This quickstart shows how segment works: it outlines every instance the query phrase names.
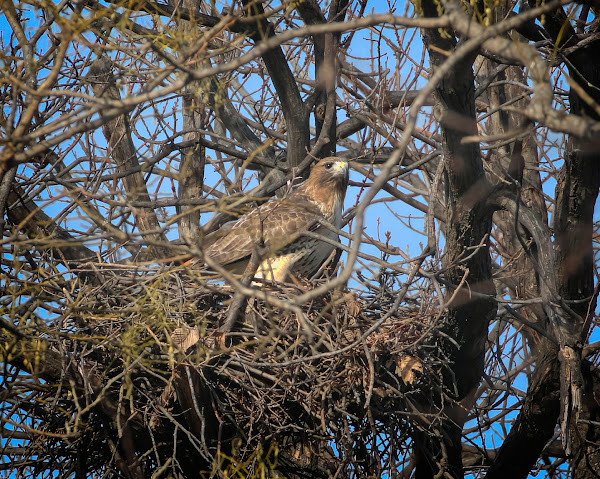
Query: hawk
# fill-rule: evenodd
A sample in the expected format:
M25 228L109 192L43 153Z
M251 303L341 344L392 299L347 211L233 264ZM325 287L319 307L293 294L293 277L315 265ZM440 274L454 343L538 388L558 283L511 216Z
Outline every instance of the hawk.
M289 274L298 274L306 277L323 264L336 246L312 236L307 236L305 232L312 232L335 241L339 239L337 233L331 227L338 229L342 226L343 203L349 179L349 170L347 161L332 156L319 161L313 168L307 180L289 192L285 197L268 202L240 218L227 231L217 231L218 239L205 249L205 255L234 273L243 273L254 251L258 252L260 261L255 277L279 282L284 281Z

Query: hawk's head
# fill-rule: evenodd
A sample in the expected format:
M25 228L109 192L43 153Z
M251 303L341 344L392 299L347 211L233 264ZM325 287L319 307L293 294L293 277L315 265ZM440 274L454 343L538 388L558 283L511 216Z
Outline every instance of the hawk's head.
M335 210L341 211L349 179L349 167L347 161L336 157L329 157L319 161L312 169L308 178L301 187L303 191L319 203L326 216L332 215Z
M349 170L347 161L336 157L329 157L319 161L313 168L307 181L307 186L320 189L327 188L338 190L341 194L343 200L349 179Z

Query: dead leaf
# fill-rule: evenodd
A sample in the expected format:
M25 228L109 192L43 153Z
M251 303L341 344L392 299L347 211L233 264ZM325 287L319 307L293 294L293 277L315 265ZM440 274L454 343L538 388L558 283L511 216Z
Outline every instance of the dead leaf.
M422 362L419 358L408 355L396 357L396 367L395 371L405 384L413 384L423 372L423 366Z

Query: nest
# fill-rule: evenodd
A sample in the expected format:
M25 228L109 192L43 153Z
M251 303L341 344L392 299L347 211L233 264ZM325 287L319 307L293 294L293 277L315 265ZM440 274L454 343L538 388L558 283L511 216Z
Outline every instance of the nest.
M70 423L78 422L77 442L43 440L37 449L39 456L51 454L75 461L75 448L105 452L97 457L114 457L122 449L107 440L107 422L124 444L128 438L143 471L176 470L183 475L242 469L248 475L260 473L260 468L281 471L290 477L309 470L312 477L331 475L331 471L346 469L360 476L400 466L402 448L409 442L409 417L439 377L442 363L436 341L438 315L430 303L415 303L410 307L399 306L394 293L358 296L348 291L336 291L302 305L294 305L297 286L263 285L254 297L235 302L235 292L226 285L210 283L199 271L181 270L116 273L100 288L83 287L49 335L51 348L66 357L77 387L61 389L61 404ZM65 433L65 420L54 419L44 422L45 432ZM85 470L103 470L109 466L86 459ZM224 328L232 316L232 308L237 308L233 325Z

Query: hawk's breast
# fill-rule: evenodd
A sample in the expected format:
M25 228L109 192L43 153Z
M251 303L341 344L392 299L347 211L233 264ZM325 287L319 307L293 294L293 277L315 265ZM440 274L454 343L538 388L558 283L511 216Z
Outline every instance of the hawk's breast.
M278 251L274 257L265 259L258 269L256 276L260 278L281 281L290 273L306 277L313 273L324 263L335 248L333 244L311 235L304 234ZM319 225L312 233L336 242L340 240L337 233L330 226L340 229L342 222L341 206L334 209L333 218L322 218L329 222L332 226Z

